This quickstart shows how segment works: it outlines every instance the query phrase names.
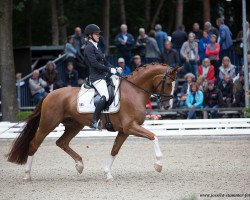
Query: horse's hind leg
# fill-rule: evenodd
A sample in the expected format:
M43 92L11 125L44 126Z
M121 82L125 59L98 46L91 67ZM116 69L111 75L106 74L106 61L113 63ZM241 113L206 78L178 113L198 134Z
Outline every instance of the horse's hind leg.
M82 157L79 155L72 149L69 146L70 141L76 136L83 127L84 126L75 121L70 121L72 120L65 122L62 123L65 125L65 130L63 134L56 142L57 146L58 146L62 149L74 159L76 163L76 168L79 173L82 173L84 166L82 161Z
M115 158L124 142L127 138L130 135L125 134L122 132L118 132L118 134L114 142L113 148L112 149L111 154L108 161L106 166L105 167L105 171L107 178L106 180L108 181L113 179L111 172L111 169Z

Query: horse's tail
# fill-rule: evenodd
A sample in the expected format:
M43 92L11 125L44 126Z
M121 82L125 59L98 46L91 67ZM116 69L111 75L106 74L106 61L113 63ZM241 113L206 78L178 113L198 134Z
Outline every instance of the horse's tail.
M29 149L29 145L31 141L34 137L39 126L39 124L41 113L41 109L43 100L41 100L36 107L36 108L31 115L30 115L23 121L26 121L27 122L20 134L13 143L12 147L8 154L6 156L8 161L13 163L20 164L24 164L28 161L27 160Z

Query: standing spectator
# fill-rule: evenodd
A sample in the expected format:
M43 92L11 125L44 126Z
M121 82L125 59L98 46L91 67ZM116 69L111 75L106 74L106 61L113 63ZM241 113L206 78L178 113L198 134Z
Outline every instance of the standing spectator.
M52 91L61 87L62 87L62 85L58 77L58 74L55 68L56 68L56 66L53 62L49 61L46 65L45 71L44 71L42 75L43 79L43 80L47 82L47 87L45 88L47 93L52 92Z
M136 46L138 53L140 56L143 62L145 63L146 46L146 41L148 36L145 34L145 30L144 28L140 28L139 31L139 35L136 41Z
M185 41L187 41L188 37L186 32L185 31L185 27L186 26L183 25L179 26L177 30L172 33L172 37L171 41L173 45L173 49L174 49L178 52L180 60L181 58L180 51L182 46ZM182 65L181 61L181 59L179 64Z
M163 53L164 48L164 44L167 39L168 41L168 37L167 33L162 31L162 26L159 24L158 23L155 27L156 34L155 35L156 40L158 45L158 47L161 53Z
M229 56L229 50L233 43L232 38L232 34L229 28L229 27L224 24L224 20L222 18L218 18L216 21L216 23L219 28L219 36L218 41L220 44L220 59L223 60L221 59L225 56Z
M226 75L226 74L230 76L233 79L236 75L236 71L235 73L236 67L237 66L232 65L229 57L225 56L222 60L222 65L219 69L219 79L222 80L223 80L224 75Z
M121 75L124 76L128 76L131 72L130 68L129 67L125 65L125 61L124 58L119 58L118 61L118 67L121 67L122 69L122 71Z
M163 51L162 58L162 62L169 65L171 67L175 67L179 65L179 55L176 50L172 49L172 46L171 41L166 41L165 44L164 53Z
M68 87L67 86L77 87L79 86L78 81L78 73L74 68L73 63L70 63L70 61L67 65L67 70L65 72L65 79L64 86Z
M198 47L200 60L202 63L202 60L206 58L207 57L206 54L206 49L207 45L211 43L211 41L207 31L205 29L203 32L203 37L200 39Z
M222 93L223 103L223 107L231 107L233 99L233 83L230 76L226 74L226 76L225 74L223 80L219 82L218 87Z
M204 97L203 96L203 92L199 90L197 85L196 83L192 83L190 87L191 87L191 91L189 92L186 100L186 104L189 109L188 115L188 119L195 119L196 117L196 113L195 109L198 108L202 108L203 101Z
M198 48L198 43L194 41L195 36L194 33L189 33L188 40L189 41L184 42L181 49L181 55L185 60L186 62L184 66L185 66L186 73L187 72L192 72L197 78L198 72L198 67L197 62L199 61Z
M215 79L214 72L214 66L210 64L210 60L207 58L205 58L202 62L202 66L201 64L198 68L198 74L199 76L203 76L207 81L209 80L214 82L216 78Z
M208 85L206 90L204 94L204 104L205 108L211 108L213 109L209 111L211 118L217 118L218 111L217 108L222 106L222 95L221 91L217 88L215 86L213 81L208 81Z
M114 42L118 50L119 55L125 59L125 64L128 65L130 64L131 58L131 50L134 43L134 38L131 34L127 32L128 29L126 24L122 24L120 28L121 32L120 33L116 35Z
M155 38L155 31L153 30L151 30L148 35L146 42L146 55L145 55L147 63L158 62L159 62L159 59L161 54L156 41Z
M245 98L244 81L244 73L242 72L240 72L239 77L239 79L235 81L233 91L234 95L233 104L235 107L245 107Z
M211 37L211 43L207 45L206 50L206 54L208 58L209 58L212 65L214 66L215 70L215 77L218 78L220 62L219 60L220 44L216 42L217 40L217 36L214 34L212 34Z
M219 35L219 32L217 28L213 27L211 23L209 22L205 22L204 25L204 30L208 31L209 36L214 35L212 34L216 35L217 39Z
M70 62L75 64L75 60L77 52L77 51L73 45L74 43L74 36L68 36L67 42L65 46L65 51L67 63L69 63Z
M194 23L193 26L192 31L195 35L195 42L199 43L200 39L202 38L203 34L202 30L200 30L200 27L198 23Z
M131 72L132 71L133 71L139 67L143 66L141 59L141 57L139 55L135 55L133 58L133 63Z
M32 96L34 100L35 105L36 104L46 96L47 94L44 89L47 85L46 81L45 81L41 78L39 76L39 72L38 70L34 70L32 74L32 76L29 80L29 85Z

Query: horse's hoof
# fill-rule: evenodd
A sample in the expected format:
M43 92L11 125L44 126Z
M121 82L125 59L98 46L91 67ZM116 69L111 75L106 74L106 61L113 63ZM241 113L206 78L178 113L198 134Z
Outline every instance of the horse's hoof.
M155 162L154 167L157 172L161 172L162 170L162 164L156 163Z
M81 174L84 168L84 166L82 162L83 161L76 161L76 163L75 167L79 174Z

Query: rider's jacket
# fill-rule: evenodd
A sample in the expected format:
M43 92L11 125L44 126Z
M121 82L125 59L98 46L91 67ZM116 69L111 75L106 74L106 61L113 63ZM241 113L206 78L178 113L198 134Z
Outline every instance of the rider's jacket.
M89 68L90 72L90 74L89 78L92 83L100 79L107 79L105 78L109 75L111 67L114 67L106 60L105 56L100 49L97 49L92 42L88 41L84 51L84 56L86 64Z

